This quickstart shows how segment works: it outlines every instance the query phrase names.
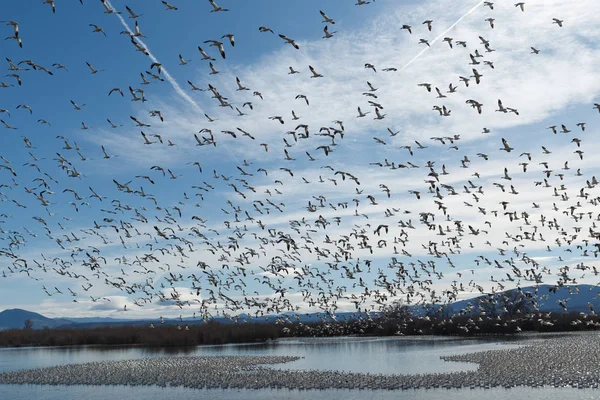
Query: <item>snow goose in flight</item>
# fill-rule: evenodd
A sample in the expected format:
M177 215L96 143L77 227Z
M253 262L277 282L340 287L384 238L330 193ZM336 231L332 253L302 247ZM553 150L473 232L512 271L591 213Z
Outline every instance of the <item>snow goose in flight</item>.
M242 85L240 80L239 77L236 77L236 82L238 86L238 90L237 88L236 91L250 90L249 88Z
M211 70L210 75L214 75L219 73L219 71L217 71L212 63L213 62L209 62L209 66Z
M405 24L403 25L402 25L401 29L406 30L410 33L408 34L412 34L412 26Z
M232 47L236 46L235 45L235 39L233 34L226 34L221 37L223 38L228 38Z
M384 118L386 114L380 114L379 109L378 107L375 107L375 112L377 116L373 119L375 119L379 120L384 119Z
M156 67L158 74L160 74L162 70L162 64L157 62L153 62L150 67L150 71L151 70Z
M483 105L479 102L475 100L471 99L468 100L464 103L470 104L472 108L478 109L477 110L480 115L482 112L482 107Z
M103 145L101 145L102 152L104 153L104 158L106 159L111 158L110 154L109 156ZM93 194L94 192L95 196L89 196L92 197L97 197L101 200L102 200L101 197L96 194L90 187L90 191L91 189Z
M483 75L479 73L476 69L472 69L474 75L470 76L474 78L475 78L476 84L479 84Z
M298 94L296 97L295 95L295 99L304 99L307 105L309 105L309 101L307 97L306 96L302 94Z
M25 104L21 104L17 106L16 109L20 109L20 108L29 110L30 114L32 114L32 108L29 106Z
M11 59L7 58L6 57L6 60L9 64L9 70L14 71L25 71L30 70L27 68L21 68L14 64ZM31 60L25 60L28 62L34 64L32 65L36 65L31 62ZM17 64L19 65L26 61L22 61Z
M10 125L5 122L4 120L0 119L0 123L2 123L5 127L5 128L9 129L16 130L17 128Z
M431 86L433 86L429 83L421 83L416 86L418 86L425 87L429 93L430 91L431 93Z
M117 87L114 88L109 91L108 97L109 96L114 92L118 92L123 98L124 96L124 95L121 89Z
M136 19L142 16L144 14L137 14L131 10L128 6L125 6L125 7L127 11L130 15L129 18L134 19Z
M5 75L8 77L12 77L16 79L19 86L23 85L21 80L20 75L16 74L12 73L14 74L9 74ZM3 85L3 87L8 87L5 85Z
M531 53L534 54L539 54L540 52L540 50L539 50L534 47L530 47L532 51Z
M139 25L137 21L135 21L134 28L134 32L133 36L136 37L144 37L145 39L146 35L145 37L141 32L139 28Z
M369 111L365 113L364 114L359 106L358 109L358 114L357 118L361 118L366 116L366 115L370 113Z
M429 48L430 46L430 45L428 41L428 40L422 38L420 39L418 44L426 44Z
M370 4L370 1L360 0L358 0L358 1L355 5L359 6L362 5Z
M284 124L284 121L282 117L280 116L272 116L268 118L271 120L276 120L280 122L282 124Z
M137 126L144 127L150 127L151 125L143 123L136 119L135 117L131 116L130 115L130 119L135 122Z
M498 104L498 109L494 111L499 112L507 113L508 111L503 105L501 100L499 98L497 102Z
M139 51L148 56L149 56L149 52L140 44L134 39L133 35L129 35L131 36L131 43L136 47L136 51Z
M140 75L142 79L142 83L143 85L147 85L150 84L150 83L144 75L143 73L140 73Z
M432 22L434 21L430 20L427 20L422 23L422 24L426 24L429 31L431 32L432 30Z
M563 24L563 20L558 19L556 18L552 18L553 22L554 23L558 25L560 27L564 26L561 24Z
M316 72L316 70L310 65L309 64L309 69L313 75L312 74L311 78L317 78L322 77L324 76Z
M151 71L145 71L146 74L150 76L154 79L161 81L164 81L164 79L157 75L152 73Z
M324 23L335 24L335 21L329 17L321 10L319 10L320 13L324 20L322 22Z
M163 122L164 122L164 119L161 111L159 110L152 110L148 112L151 117L159 117L160 121Z
M105 14L122 14L119 12L117 12L110 7L106 2L105 0L101 0L102 4L105 9Z
M54 0L44 0L43 3L44 4L49 4L51 6L53 14L54 13L56 12L55 6L55 4Z
M96 70L90 63L86 61L86 65L88 66L91 71L91 74L96 74L96 73L104 71L105 70Z
M213 8L214 9L210 11L211 13L216 12L221 12L219 11L225 12L230 10L223 8L219 6L212 0L208 0L211 5Z
M115 129L123 125L117 125L113 123L110 119L107 119L107 121L110 125L112 129Z
M75 110L79 111L83 109L83 106L84 108L86 104L82 104L81 106L77 105L73 100L70 100L70 101L73 106Z
M223 44L224 43L217 40L206 40L208 41L204 41L204 43L211 43L210 46L218 47L220 53L223 59L227 58L224 50Z
M189 62L189 60L185 60L180 53L178 56L179 57L180 65L187 65Z
M503 138L502 139L502 143L503 147L499 149L506 152L510 152L515 149L511 147L510 146L507 140Z
M515 7L520 7L521 11L524 12L524 4L526 3L522 2L519 2L514 4Z
M493 4L494 6L494 3L489 1L485 1L483 4L488 7L492 10L494 9Z
M338 32L337 31L331 32L329 32L327 24L324 28L325 37L324 35L322 38L325 39L331 38L335 35L333 34Z
M287 73L290 74L296 74L300 72L296 70L294 70L294 69L291 65L289 68L290 72Z
M274 34L273 30L269 28L264 26L260 26L259 28L259 32L265 33L268 32L272 32L270 33Z
M365 63L364 66L364 68L368 69L372 69L376 74L377 71L374 65L370 63Z
M494 28L494 23L495 19L493 18L488 18L484 20L487 21L492 29Z
M178 8L170 4L163 0L162 2L163 6L164 4L166 8L168 10L178 10Z
M293 39L289 38L286 36L282 34L279 34L279 37L283 39L287 43L291 45L296 49L299 49L299 47Z
M201 54L203 56L202 60L216 61L215 60L215 59L211 57L199 46L198 45L198 50Z
M96 32L103 33L105 37L106 35L102 28L97 25L93 24L89 24L89 26L93 27L95 29L91 32Z

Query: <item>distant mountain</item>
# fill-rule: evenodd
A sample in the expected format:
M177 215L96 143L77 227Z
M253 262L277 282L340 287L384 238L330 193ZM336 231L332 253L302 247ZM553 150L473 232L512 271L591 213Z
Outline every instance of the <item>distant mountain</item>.
M71 322L76 324L83 323L110 323L121 322L134 321L136 320L118 318L102 317L81 317L73 318L70 317L65 319Z
M520 289L511 289L491 295L483 295L473 298L459 301L442 306L447 314L458 314L479 315L482 311L488 313L493 312L501 314L506 305L518 303L534 306L541 312L591 312L590 305L595 310L600 310L600 288L593 285L581 284L577 285L568 285L557 287L553 285L541 285L537 287L525 287ZM425 306L421 305L412 307L415 314L424 315L432 306ZM504 300L506 295L508 302Z
M568 312L590 312L592 308L600 311L600 288L596 286L580 284L557 287L550 285L541 285L537 287L526 287L519 290L513 289L491 295L483 295L469 299L459 301L446 305L413 305L409 306L414 315L421 316L429 314L433 310L442 310L445 316L449 317L454 314L478 315L484 312L488 314L494 313L502 314L503 308L519 302L525 307L535 306L540 312L564 312L563 304ZM157 319L125 319L93 317L81 318L49 318L34 312L18 309L13 309L0 312L0 330L23 328L25 320L31 320L33 324L33 329L56 328L88 328L130 326L147 326L151 324L157 324ZM257 318L246 314L241 314L237 316L238 321L260 323L274 323L278 317L285 315L291 320L306 323L311 323L324 320L330 322L334 321L332 317L322 312L315 313L287 313L279 315L269 315ZM177 325L181 324L196 325L204 323L201 318L185 318L181 321L176 318L163 320L165 325ZM336 320L341 321L357 318L359 314L351 312L336 313ZM222 323L232 323L231 320L221 317L214 317L212 321ZM359 313L363 317L367 314ZM370 313L374 315L379 313Z
M70 322L69 320L63 319L57 319L49 318L37 313L19 309L11 309L0 312L0 330L13 329L19 329L23 328L26 320L30 320L32 323L32 328L35 329L55 328Z

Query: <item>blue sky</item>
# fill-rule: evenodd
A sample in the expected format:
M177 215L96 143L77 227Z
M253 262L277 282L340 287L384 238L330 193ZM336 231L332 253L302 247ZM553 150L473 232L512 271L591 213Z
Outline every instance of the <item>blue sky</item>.
M20 87L12 76L3 76L0 80L13 86L0 89L0 116L13 130L0 125L2 164L18 173L14 178L7 168L0 169L1 248L28 262L1 257L0 303L4 308L22 307L52 316L124 315L133 317L198 313L201 300L209 301L211 289L219 299L212 312L237 313L256 309L237 308L226 299L278 301L282 289L292 304L302 310L319 309L311 306L307 292L345 293L336 299L338 310L353 310L365 287L381 291L381 273L391 278L397 274L397 264L389 267L392 256L408 267L406 291L414 290L429 299L433 288L439 297L455 281L465 284L458 297L468 297L480 292L512 287L520 281L490 282L532 268L543 272L544 283L556 282L559 267L595 264L591 247L586 254L581 246L594 219L574 221L568 213L572 205L582 212L595 212L592 204L576 197L582 187L591 200L598 189L585 183L598 173L594 139L598 114L593 108L599 84L594 77L599 63L597 28L591 16L599 6L590 0L572 7L557 1L527 1L525 13L509 4L499 4L492 10L474 1L377 2L362 6L353 2L217 2L231 11L214 13L208 1L171 1L180 10L168 12L160 1L111 2L132 29L134 22L123 8L127 5L137 13L142 42L163 67L161 83L147 74L153 60L134 49L118 16L105 13L100 1L57 2L55 15L48 5L27 6L17 0L2 5L3 19L18 21L22 50L13 39L0 42L0 51L15 64L28 59L52 71L14 71L23 79ZM351 237L352 260L330 267L339 248L325 239L342 240L355 230L367 233L373 253ZM448 195L448 189L440 187L443 199L427 193L427 161L440 173L443 164L449 173L439 178L460 195ZM317 147L331 145L331 139L318 135L321 127L338 127L332 120L344 120L344 137L337 136L329 157ZM295 255L286 251L285 243L269 242L269 228L292 235L300 247ZM192 91L187 81L206 89L209 83L234 106L220 108L210 92ZM448 232L440 237L419 221L419 213L435 214L435 222ZM530 214L531 225L509 219L499 203L509 200L509 211ZM198 146L194 134L211 128L218 145ZM86 252L107 259L100 270L90 271ZM337 22L328 27L334 38L324 39L321 9ZM353 279L343 272L360 260L374 260L370 271L362 263ZM218 74L211 76L208 61L201 60L197 45L213 57ZM458 150L430 138L459 135ZM132 102L128 87L144 89L147 102ZM287 272L280 277L264 270L285 259ZM302 285L290 277L312 267L327 279L304 274ZM473 66L483 75L480 86L471 78L468 88L458 78L471 76ZM514 239L524 231L542 233L547 241ZM36 197L42 177L47 183L47 208ZM309 125L309 137L296 142L289 131L304 132L297 124ZM172 228L175 236L167 240L157 236L154 226ZM451 254L445 240L458 234L461 248ZM195 266L200 261L222 282L215 286L208 276ZM390 169L372 164L386 161L420 168ZM500 98L505 106L519 109L519 115L494 111ZM205 40L223 40L226 60ZM409 233L406 246L396 243L398 253L404 248L410 256L394 254L394 241ZM448 97L438 98L417 84L427 82ZM427 268L413 272L411 264L436 262L436 273ZM560 225L559 233L538 222L542 215ZM546 127L565 124L572 132L555 135ZM254 248L261 255L239 264L240 255ZM589 269L576 276L579 282L596 283ZM470 98L484 104L481 115L464 103ZM444 105L452 110L449 117L440 117L431 107ZM384 119L374 121L375 111L368 100L381 104ZM129 185L137 194L118 191L112 179ZM449 256L432 257L427 248L437 241L438 249ZM187 304L181 309L168 300L176 292ZM467 41L466 49L455 43L451 50L443 37ZM298 51L277 36L280 32L298 42ZM389 234L374 235L378 224L389 224ZM446 219L434 200L442 200L451 215ZM509 153L499 151L504 137L515 150ZM57 152L71 163L69 170L60 168ZM468 65L476 49L483 55L476 66ZM176 179L150 168L156 165L172 171ZM319 206L318 196L326 198L316 212L307 211L308 203ZM358 186L337 171L353 174L362 183ZM320 215L329 223L325 230L314 224ZM12 25L0 25L4 37L13 34ZM147 260L123 266L117 258ZM227 249L237 232L240 249ZM572 138L582 139L583 161ZM247 277L232 272L235 264L247 270ZM525 174L523 152L533 153ZM471 236L467 225L489 232ZM309 64L324 76L310 79ZM151 126L137 128L130 115ZM399 289L386 297L407 299ZM235 48L231 46L224 34L235 34ZM464 235L456 231L455 221L463 221ZM258 26L270 27L276 34L258 32ZM363 308L372 306L374 297L364 298ZM552 23L552 17L565 20L562 28ZM160 109L164 122L148 113ZM237 91L237 76L248 91ZM491 29L485 18L495 17L495 29ZM433 19L430 33L421 21ZM544 170L553 170L544 188ZM89 24L99 25L106 34L95 32ZM487 53L479 36L491 42ZM112 88L120 88L124 93L107 95ZM358 119L357 107L370 114ZM52 67L55 62L68 67L68 71ZM400 222L411 223L416 229L402 228ZM505 166L513 180L503 180ZM206 275L194 284L188 277ZM268 117L283 116L284 125ZM74 166L81 177L68 176ZM103 200L91 197L90 186ZM298 228L289 221L307 221ZM447 94L450 82L458 91ZM153 144L145 145L142 130ZM179 65L179 54L190 63ZM421 192L419 201L408 190ZM412 25L412 35L400 27ZM92 75L87 62L100 72ZM220 131L234 131L237 139ZM586 121L586 131L575 125ZM151 84L142 84L142 72ZM391 137L387 128L401 133ZM77 201L70 188L84 199ZM126 282L118 289L111 282ZM506 269L495 268L494 259ZM288 74L290 65L299 73ZM415 140L428 148L418 149Z

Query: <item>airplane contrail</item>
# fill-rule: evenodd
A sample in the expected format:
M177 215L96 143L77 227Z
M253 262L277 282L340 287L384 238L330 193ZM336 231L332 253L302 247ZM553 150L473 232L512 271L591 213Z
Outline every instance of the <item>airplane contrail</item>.
M179 95L190 104L199 111L203 111L200 107L181 87L173 77L172 77L164 66L162 66L162 71L165 77ZM135 40L145 48L148 55L151 60L156 63L159 63L158 59L150 52L149 48L145 44L139 37L135 37L134 41ZM125 20L120 14L114 13L119 19L121 23L132 36L134 33ZM230 157L238 163L241 161L229 150L227 146L224 147ZM116 10L112 5L109 0L104 0L111 9Z
M469 15L485 2L482 0L472 8L468 11L453 24L446 30L430 42L431 46L437 41L443 36L445 35L466 17ZM405 65L400 69L400 72L404 70L420 57L425 52L430 49L429 45L422 50Z
M174 89L181 97L198 110L201 111L200 106L187 94L185 92L173 77L169 73L163 65L162 70L167 81L171 84ZM138 36L134 39L141 44L146 50L150 59L155 63L159 63L158 59L151 53L149 49L142 40ZM120 14L114 13L119 19L121 23L129 33L133 35L134 33L125 20ZM109 0L105 0L107 4L111 9L116 10L112 5Z

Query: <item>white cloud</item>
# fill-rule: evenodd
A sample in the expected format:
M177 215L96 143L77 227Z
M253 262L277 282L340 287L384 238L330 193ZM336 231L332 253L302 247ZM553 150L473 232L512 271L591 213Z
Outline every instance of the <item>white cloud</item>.
M209 93L191 93L192 99L150 97L148 104L132 106L132 114L142 116L154 108L163 111L164 124L153 118L146 134L159 134L165 143L146 145L134 124L89 137L89 142L107 147L114 160L95 160L81 170L102 180L119 173L119 181L155 194L160 210L149 200L132 194L120 198L132 208L106 218L130 221L141 234L125 241L131 251L120 248L120 234L103 227L108 243L96 236L86 235L85 246L97 246L109 261L124 253L132 260L149 252L161 260L144 263L156 272L154 283L165 282L164 263L186 276L190 273L183 267L206 261L219 281L214 292L231 276L231 299L244 300L234 285L244 280L249 294L256 290L261 296L272 296L275 288L284 288L300 304L299 289L291 277L304 264L316 264L324 277L311 276L312 294L357 282L324 264L338 258L339 267L367 259L374 259L372 272L354 273L372 288L379 268L392 277L396 271L386 266L392 256L406 263L433 260L444 276L430 285L440 293L457 277L445 258L452 259L457 271L477 270L471 277L490 290L490 269L474 265L473 259L479 256L502 263L512 257L520 268L532 268L520 261L522 252L549 269L548 283L556 280L557 256L574 261L595 222L595 206L588 201L598 196L598 188L586 186L600 165L593 155L600 148L594 141L594 97L600 87L595 75L600 62L595 15L600 9L598 2L529 1L523 14L511 4L497 4L493 11L480 5L446 34L454 39L453 49L440 39L423 53L419 38L436 38L475 5L471 2L456 3L444 0L400 7L394 2L378 4L382 14L359 30L344 30L327 40L299 40L300 51L286 45L250 65L214 64L220 73L207 80L205 64L192 77L173 71L173 81L209 82L246 115L238 117L236 111L219 107ZM269 238L268 229L289 233L299 246L293 256L303 261L284 268L291 275L281 278L274 270L258 272L276 257L290 255L278 232ZM436 183L443 198L434 198L425 180L432 180L427 162L435 162L441 183L452 186L459 195L454 196ZM174 230L176 235L194 242L193 254L182 240L157 238L153 225ZM331 121L344 120L344 138L337 135L333 146L330 137L318 136L321 127L338 127ZM193 134L210 127L218 145L198 146ZM472 75L473 66L484 76L478 86L472 78L467 88L457 77ZM420 168L390 169L369 164L386 160L396 165L412 163ZM419 212L435 213L434 230L419 222ZM364 231L373 250L362 248L356 235L344 243L343 238ZM304 132L297 124L308 124L309 136L296 142L288 131ZM149 168L157 164L181 176L172 180ZM382 104L385 120L373 120L374 110L367 100ZM120 273L120 266L111 260L104 269L111 280ZM218 249L212 255L206 242L190 234L194 226ZM416 85L427 81L448 97L441 98ZM123 296L121 292L98 282L93 291ZM573 132L554 135L546 126L564 124ZM472 98L484 104L481 116L464 102ZM452 116L442 118L431 108L435 105L449 107ZM355 174L361 185L342 179L336 170ZM496 112L498 99L520 114ZM438 144L430 138L461 136L455 143ZM132 219L136 208L151 221L146 225ZM578 147L570 141L576 136L582 140L583 160L574 152ZM372 232L381 224L389 225L389 233L376 237ZM569 206L576 212L591 213L592 217L574 221ZM250 276L231 275L237 265L250 270ZM476 66L467 65L476 49L483 55ZM209 219L205 227L189 220L193 214ZM510 153L501 152L503 137L516 149ZM521 219L512 222L500 203L509 200L507 210ZM318 196L324 196L324 206L308 213L308 203L319 206ZM421 20L434 18L433 31L428 33ZM253 281L253 277L270 277L272 287ZM367 81L374 85L376 98L366 97ZM248 249L255 249L262 256L245 261ZM520 163L526 162L525 151L533 156L525 174ZM160 253L168 243L183 247L183 253L170 245L168 256ZM133 272L127 280L143 282L146 276ZM478 36L488 39L493 52L486 52ZM310 79L309 64L325 77ZM285 160L283 139L293 146L286 148L294 161ZM113 302L119 310L136 296ZM484 19L492 14L497 21L493 31ZM407 66L402 72L383 72L382 68ZM317 147L329 144L333 151L328 157ZM237 91L236 76L251 91ZM150 175L156 182L155 186L134 175ZM398 28L406 23L413 25L413 35ZM565 20L562 29L551 22L555 16ZM324 230L315 223L320 217L330 223ZM412 254L412 259L393 253L394 248ZM290 229L290 220L301 221L297 232ZM398 227L399 221L412 223L416 229ZM433 257L431 242L436 242L440 257ZM358 107L370 113L364 118L357 118ZM186 163L199 160L204 172ZM536 231L536 241L519 238ZM457 93L447 93L449 83L458 86ZM351 262L344 261L344 250L353 253ZM584 133L575 123L589 121ZM448 209L448 221L435 200ZM464 232L457 232L455 221L463 222ZM268 119L272 116L282 116L286 124ZM249 132L256 140L243 136L237 127ZM391 194L389 200L380 185L387 185ZM294 97L306 94L310 105ZM577 197L581 188L589 195L587 199ZM252 95L253 90L261 91L264 101ZM201 114L205 112L217 120L211 123ZM173 207L182 208L184 217L179 218ZM460 161L466 155L470 160L463 169ZM387 240L387 247L376 247L380 239ZM289 65L301 73L287 75ZM87 226L89 217L82 216L80 226ZM367 62L375 65L377 72L363 66ZM373 136L386 141L386 146L376 143ZM512 180L503 180L505 166ZM387 128L401 133L390 138ZM236 132L237 138L224 134L223 130ZM419 190L421 201L408 191ZM531 54L530 46L540 49L540 54ZM470 235L469 224L481 234ZM489 161L477 156L477 152L489 155ZM372 205L367 195L373 195L378 205ZM553 153L541 154L542 144ZM241 105L251 100L254 110ZM196 192L205 195L204 202L196 198ZM252 174L244 177L236 166ZM343 297L338 303L354 306ZM415 155L410 156L405 146L410 145ZM142 314L153 306L131 312ZM418 150L415 140L428 147ZM465 39L467 49L455 43ZM292 109L301 119L292 121ZM291 168L294 177L279 168ZM505 193L493 183L505 184ZM543 252L551 246L552 258ZM519 194L510 195L510 184ZM246 198L233 191L233 184ZM529 213L527 226L522 213ZM269 143L268 152L259 144ZM495 68L482 64L491 60ZM567 245L573 253L562 252ZM579 167L583 176L574 176ZM114 187L105 194L114 196ZM484 127L492 133L481 134Z

